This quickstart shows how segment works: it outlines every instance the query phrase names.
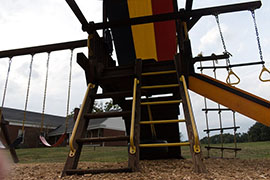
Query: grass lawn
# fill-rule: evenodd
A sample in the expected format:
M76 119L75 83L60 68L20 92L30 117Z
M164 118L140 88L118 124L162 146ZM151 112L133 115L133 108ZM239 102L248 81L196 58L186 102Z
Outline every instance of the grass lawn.
M16 150L20 163L28 163L49 162L65 162L68 154L69 152L69 147L59 147L51 148L46 147L42 148L36 148L22 149L18 149ZM80 157L80 161L84 161L105 162L118 162L127 161L127 147L98 147L84 146Z
M268 141L264 141L266 142L253 142L241 143L237 143L237 148L241 148L241 151L238 151L237 154L237 158L244 159L253 159L270 158L270 142ZM234 155L234 151L228 150L224 150L224 157L227 158L233 158L235 154ZM221 155L221 150L211 150L210 153L210 157L220 157ZM224 147L234 147L234 144L232 143L228 143L230 144L224 144ZM207 151L204 147L207 145L205 144L201 145L204 149L204 156L207 156ZM209 145L211 146L220 147L220 144L212 144L214 145Z
M17 149L16 151L20 161L20 163L29 163L52 162L65 162L69 151L69 147L58 147L54 148L39 148L21 149ZM120 162L127 161L127 157L128 153L127 151L127 147L98 147L84 146L81 156L81 161L109 162ZM270 158L270 141L266 142L258 142L242 143L238 143L238 147L242 149L242 150L238 152L237 157L243 159L255 159ZM190 158L189 147L182 147L182 155L186 158ZM234 157L234 152L230 151L224 151L224 157L230 158ZM210 155L216 157L220 157L220 150L211 150ZM207 152L202 143L202 148L204 156L206 156ZM233 144L225 144L224 147L233 147ZM221 146L217 144L212 146Z

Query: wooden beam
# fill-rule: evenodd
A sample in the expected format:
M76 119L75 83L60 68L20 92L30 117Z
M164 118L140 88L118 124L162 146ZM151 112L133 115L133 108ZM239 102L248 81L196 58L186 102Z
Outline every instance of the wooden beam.
M91 89L89 93L85 95L84 104L83 109L81 109L79 115L81 112L81 119L79 122L77 130L75 136L75 140L79 138L84 137L86 132L87 132L87 129L89 121L88 119L84 118L84 115L88 113L92 112L93 107L94 103L94 99L90 97L92 97L96 94L98 87L99 86L96 86L92 89ZM71 156L68 155L64 168L62 172L62 177L67 175L67 170L74 169L76 169L78 164L82 148L82 144L79 144L75 142L74 145L75 150L76 148L75 155L71 157Z
M128 167L132 169L132 171L137 171L139 170L139 166L140 154L139 156L140 150L140 146L139 148L140 140L140 130L141 112L141 86L142 82L141 81L142 65L142 61L141 59L137 59L135 62L135 64L134 73L139 83L137 85L135 104L135 114L134 133L134 144L136 148L136 150L135 154L131 154L129 151L129 154Z
M188 11L190 11L192 9L193 1L194 0L186 0L186 5L185 9Z
M67 3L75 15L82 25L82 27L87 26L88 22L81 11L77 4L74 0L66 0Z
M77 53L77 63L84 69L85 73L86 80L86 84L90 83L94 83L95 81L94 77L97 77L93 74L95 73L93 62L93 60L90 61L84 54L85 53Z
M183 82L179 80L180 87L179 88L180 93L183 103L183 108L188 135L188 137L190 145L190 150L194 166L194 169L196 173L203 173L207 172L206 168L203 162L203 160L202 151L200 150L199 152L195 152L194 147L197 145L201 150L200 142L198 142L198 144L195 143L197 136L196 138L195 133L197 133L197 129L193 122L191 121L195 121L193 118L194 116L192 111L190 102L190 98L184 87L184 82ZM195 127L195 128L193 127L194 125Z
M40 53L56 51L69 49L73 49L87 46L87 40L85 39L86 40L81 40L66 42L53 44L37 46L23 48L17 49L0 51L0 58L11 57L23 55L28 55Z
M199 17L192 17L187 23L187 25L188 31L192 29L195 24L200 20L201 16L197 16Z
M180 51L175 57L175 63L177 74L177 78L179 86L179 93L182 100L183 109L185 118L187 132L190 145L190 149L191 155L193 161L194 167L195 172L200 173L202 173L207 172L206 168L203 162L203 158L201 149L197 130L194 117L192 110L190 99L187 89L187 85L185 79L194 69L193 69L189 68L192 67L193 68L193 64L189 64L189 63L192 58L192 54L190 42L188 35L186 38L184 33L180 33L184 36L180 38L182 39L179 43L180 49L179 47ZM183 32L185 32L184 28L185 30L184 23L180 22L181 25L179 29ZM180 79L181 76L181 81Z
M78 174L76 175L92 174L107 173L123 173L132 172L130 168L122 168L118 169L68 169L67 171L67 175L71 175Z
M218 6L207 8L198 9L189 11L184 10L180 10L179 12L172 13L168 13L156 15L155 15L133 18L126 20L113 21L104 23L94 23L92 22L88 24L89 25L82 30L87 31L91 31L100 29L104 29L114 27L119 27L135 25L142 24L157 22L164 21L180 19L182 20L186 20L192 17L199 17L203 16L219 14L228 13L239 11L244 11L254 9L254 10L260 8L262 4L261 1L254 1L252 2L234 4L222 6Z
M202 61L211 61L215 60L226 59L230 57L229 54L225 54L219 55L211 54L213 55L209 56L196 57L192 59L192 63L194 63Z

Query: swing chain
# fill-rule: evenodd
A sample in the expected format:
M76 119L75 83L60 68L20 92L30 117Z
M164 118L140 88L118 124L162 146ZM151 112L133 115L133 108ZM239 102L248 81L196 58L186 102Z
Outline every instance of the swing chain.
M69 78L68 91L67 106L66 113L65 132L66 134L68 126L69 113L70 101L71 87L72 71L72 65L73 53L74 49L71 49L70 62L69 71L70 69L69 74Z
M227 84L232 85L236 85L240 83L240 78L235 74L230 66L230 60L228 57L226 60L227 67L228 65L227 72L228 70L228 75L226 79ZM229 54L227 55L232 56L231 53L228 52L227 49L224 38L221 28L221 27L218 14L215 15L216 22L218 26L219 32L221 39L224 50L224 54ZM231 78L229 77L233 76L238 80L235 82L231 82ZM214 71L215 73L215 68Z
M264 64L265 64L265 61L263 60L263 56L261 44L259 35L258 26L256 20L255 11L253 10L251 10L251 12L253 20L256 36L258 47L260 58L260 59L262 63L262 69L260 73L259 78L262 82L269 82L270 80L270 79L263 79L262 77L264 73L265 72L270 74L270 70L267 69Z
M34 53L33 55L32 53L31 58L29 69L28 83L27 87L26 98L24 112L24 118L22 124L22 135L24 132L24 127L26 118L26 114L28 103L30 88L31 79L32 75L32 69L34 57Z
M11 68L12 61L12 57L10 57L9 60L8 70L7 73L6 80L4 88L3 98L2 99L2 103L1 107L5 106L4 105L6 94L8 84L9 76Z
M231 53L228 52L227 49L224 38L223 33L221 29L221 27L218 14L215 15L216 22L218 26L219 32L223 47L224 51L224 54L229 54L231 57ZM230 66L230 59L228 58L226 59L227 65L228 66ZM229 68L230 70L230 67Z
M49 67L50 55L51 52L48 52L47 62L46 67L46 73L45 84L44 91L43 102L42 113L41 128L40 130L42 134L43 131L43 127L45 115L44 112L45 114L46 99L47 92L48 78Z
M253 20L255 30L257 41L258 47L260 58L260 60L264 63L262 51L260 40L259 34L258 27L256 20L255 11L253 10L251 10L251 12ZM261 65L264 67L264 64Z

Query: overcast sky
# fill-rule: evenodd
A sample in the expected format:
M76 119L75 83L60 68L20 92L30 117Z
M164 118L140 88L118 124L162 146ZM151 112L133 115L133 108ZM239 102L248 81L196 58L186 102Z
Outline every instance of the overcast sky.
M0 0L0 50L5 50L40 45L70 41L74 40L87 39L87 34L82 32L80 24L64 0L22 0ZM228 51L234 56L230 59L232 64L259 61L259 56L254 28L250 12L249 11L220 15L221 26L223 31ZM68 81L68 74L70 50L52 52L50 63L46 113L65 116L66 110L66 105ZM194 56L201 52L205 55L218 54L222 54L223 50L214 16L208 16L202 18L194 27L190 32L190 37ZM25 98L29 69L30 55L13 57L13 59L5 106L20 109L24 109ZM41 112L45 79L46 63L47 53L34 55L33 73L30 92L28 110L33 111ZM270 101L270 83L263 83L258 80L258 76L262 66L258 66L235 68L233 69L241 79L241 83L237 87L255 94ZM269 17L270 9L270 2L265 0L261 9L257 10L256 13L264 59L266 62L266 67L270 69L270 33L269 35L270 23ZM74 57L73 62L71 101L70 110L81 103L85 92L86 86L83 70L77 64ZM102 18L102 0L96 0L86 1L84 0L76 0L78 4L88 21L100 22ZM202 97L191 92L194 111L201 138L206 135L202 131L205 129L205 119L204 114L201 110L204 106ZM203 0L205 1L194 0L194 9L212 6L243 2L248 2L243 0L219 0L218 2L214 0ZM0 59L0 94L2 98L8 63L7 57ZM237 113L237 125L241 126L240 132L247 131L254 121ZM224 113L224 127L232 126L232 122L231 113ZM217 113L210 116L210 126L213 128L219 126ZM225 81L227 75L225 70L217 70L218 79ZM86 52L85 48L75 49L74 56L79 52ZM208 102L208 107L217 107L216 103ZM184 7L184 0L179 0L179 8ZM212 76L214 71L207 70L203 72ZM225 64L220 61L219 65ZM203 65L212 65L206 63Z

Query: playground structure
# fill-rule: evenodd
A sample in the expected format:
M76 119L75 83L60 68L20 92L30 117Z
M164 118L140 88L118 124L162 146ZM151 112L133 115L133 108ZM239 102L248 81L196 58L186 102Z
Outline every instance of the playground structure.
M139 167L139 158L149 158L149 150L154 154L152 158L181 158L180 146L189 146L194 164L195 172L205 172L206 169L202 161L202 157L198 134L189 96L188 89L266 125L270 126L270 102L239 89L231 86L235 82L230 82L230 76L237 76L232 70L233 65L228 64L225 68L229 69L227 84L205 75L194 73L194 64L198 62L227 59L230 57L225 48L225 54L219 55L193 58L188 32L203 16L247 10L253 11L261 6L260 1L223 6L192 10L192 0L186 0L186 9L178 11L177 1L153 1L149 1L145 4L136 4L134 0L120 0L116 2L110 0L104 1L103 23L87 22L74 0L66 0L82 25L82 29L88 33L88 40L85 40L63 43L5 51L0 52L0 57L12 57L20 55L55 51L65 49L71 49L88 46L88 58L82 53L77 53L77 61L84 70L88 86L83 103L77 118L70 141L70 151L62 175L110 172L123 172L137 171ZM129 141L129 164L127 168L121 169L77 169L81 151L84 144L104 141ZM128 136L100 138L84 138L85 132L89 122L92 118L111 117L123 116ZM102 99L110 98L124 110L120 112L91 113L95 99ZM179 122L186 123L189 142L180 142L179 127ZM119 66L116 66L111 56L111 39L109 27L112 33ZM261 61L250 64L243 64L239 66L262 64L262 71L260 77L261 81L269 81L261 78L262 73L269 72L264 66L264 62L260 50ZM183 105L185 119L178 119L179 109L179 102ZM104 28L103 38L95 31ZM102 87L103 93L97 94L97 87ZM151 7L155 9L152 14L148 12ZM45 107L46 89L45 84L44 101ZM156 31L155 37L152 35L154 27ZM31 76L29 74L29 85Z

